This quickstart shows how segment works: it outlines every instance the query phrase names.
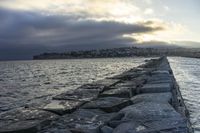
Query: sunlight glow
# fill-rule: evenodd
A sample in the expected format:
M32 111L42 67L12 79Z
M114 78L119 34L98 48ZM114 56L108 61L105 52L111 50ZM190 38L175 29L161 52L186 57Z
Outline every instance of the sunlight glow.
M167 28L163 30L156 33L145 34L139 35L135 35L140 41L157 40L163 40L167 41L177 39L181 40L183 38L187 37L191 40L193 39L197 39L197 37L195 38L191 35L186 37L186 34L190 32L189 28L180 23L176 21L171 20L167 22L162 18L166 13L170 13L171 9L169 5L163 4L162 7L163 13L161 10L156 16L156 5L153 5L153 0L147 0L143 1L143 6L139 6L137 0L54 0L36 0L32 1L24 0L0 0L0 7L14 9L12 10L33 11L37 11L43 14L48 16L53 15L64 15L81 16L80 19L88 20L103 21L116 21L126 23L137 23L143 21L155 21L156 26L160 25ZM158 19L161 23L156 23ZM155 26L154 24L150 26Z

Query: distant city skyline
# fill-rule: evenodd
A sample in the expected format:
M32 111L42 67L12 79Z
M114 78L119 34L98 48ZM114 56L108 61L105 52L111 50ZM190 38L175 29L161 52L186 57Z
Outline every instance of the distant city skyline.
M171 46L195 47L200 48L200 29L199 25L200 21L200 0L36 0L32 1L24 0L0 0L0 60L13 59L30 59L33 55L45 52L61 52L69 50L80 50L89 49L108 48L130 46L158 46L162 47Z

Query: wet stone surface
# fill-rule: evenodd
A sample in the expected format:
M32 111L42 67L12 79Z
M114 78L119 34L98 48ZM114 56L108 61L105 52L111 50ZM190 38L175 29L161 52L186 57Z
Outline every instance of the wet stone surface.
M102 92L104 90L105 86L106 85L101 84L97 85L99 84L87 84L83 85L77 88L79 89L83 89L84 91L84 89L89 90L96 90L98 92Z
M75 89L77 90L66 92L67 93L63 93L52 98L55 100L76 100L85 101L89 101L93 99L97 98L100 92L98 90L88 89Z
M146 84L141 88L140 88L139 92L142 93L157 93L166 92L170 92L172 89L172 85L169 83L158 83L152 84L148 83Z
M73 133L68 129L67 128L61 129L63 128L59 129L54 127L50 128L45 130L46 129L44 129L39 132L40 133Z
M156 71L152 71L151 74L154 75L159 74L163 74L170 75L169 71L167 70L158 70Z
M115 85L116 88L125 87L131 88L135 88L136 85L137 84L132 81L122 81L122 82Z
M7 124L9 125L3 125L5 126L1 128L0 133L27 133L25 132L30 133L34 133L40 130L40 126L42 123L42 121L36 120L28 120L24 121L18 121L11 123Z
M113 77L110 79L116 79L127 80L131 80L141 76L142 75L149 74L152 69L147 69L141 68L137 67L139 68L135 68L121 74Z
M164 103L146 102L140 102L142 103L134 104L123 109L119 112L120 115L120 113L124 114L124 118L123 116L122 120L128 120L137 119L141 121L142 120L152 120L166 118L171 118L175 117L176 118L180 117L180 114L175 111L173 107L169 104L168 103Z
M55 113L60 115L64 115L64 114L73 112L74 110L81 106L84 102L75 100L52 100L49 104L45 105L42 109L47 111Z
M168 92L164 93L152 93L140 94L135 96L131 98L132 103L134 104L144 102L150 102L165 103L171 103L172 99L172 94L171 92Z
M115 85L111 87L109 87L111 88L107 90L102 93L101 93L99 97L117 97L128 98L132 96L132 94L136 92L136 85L138 84L132 81L120 81L122 82L118 83Z
M101 133L113 133L113 128L112 128L108 126L103 126L101 129Z
M105 91L101 94L100 93L100 97L119 97L126 98L130 97L130 91L132 91L132 88L126 87L120 87L116 88L113 88L109 90Z
M126 80L130 80L139 76L139 73L135 72L127 72L123 73L119 75L112 77L111 78L111 79L115 79Z
M49 112L35 109L31 109L19 108L18 109L14 109L0 114L0 133L12 132L15 133L28 132L32 133L33 132L37 132L41 128L47 125L52 121L57 119L58 117L57 115Z
M112 97L101 97L103 98L99 98L96 100L89 102L82 106L82 108L91 109L100 109L106 112L114 112L118 111L123 108L131 104L131 101L130 100L126 98Z
M150 76L148 80L150 81L157 80L159 81L160 80L172 80L172 76L171 76L167 74L168 75L164 74L157 74L155 75L151 75L151 78Z
M44 131L42 132L48 132L48 130L54 128L54 130L68 129L69 130L73 133L99 133L101 127L111 119L115 114L111 113L106 113L100 110L80 109L69 115L65 115L60 118L59 120L54 122L52 126Z
M116 117L116 119L113 119L110 123L110 124L114 129L113 133L125 133L130 131L134 133L148 133L162 131L166 131L187 133L188 132L186 119L183 117L178 113L168 104L160 103L143 102L133 105L129 106L121 110Z
M119 79L115 79L105 78L107 79L100 80L96 82L92 83L96 85L102 85L106 87L104 88L109 87L118 83L119 82L121 81Z
M157 84L168 83L172 85L173 85L173 81L170 79L159 79L161 80L155 79L156 80L152 79L150 80L148 80L147 83L152 84Z
M186 122L186 121L182 119L175 119L177 120L169 119L161 119L163 120L153 121L149 121L141 123L133 121L126 122L122 123L114 129L113 133L187 133L188 131L186 127L185 128Z

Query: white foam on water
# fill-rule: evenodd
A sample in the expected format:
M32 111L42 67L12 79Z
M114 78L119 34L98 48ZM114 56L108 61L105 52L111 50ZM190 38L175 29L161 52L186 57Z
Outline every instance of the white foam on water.
M168 57L169 61L175 77L180 87L181 91L182 94L185 101L186 105L190 112L191 120L192 123L195 131L195 133L200 133L200 79L200 59L192 58L174 57Z

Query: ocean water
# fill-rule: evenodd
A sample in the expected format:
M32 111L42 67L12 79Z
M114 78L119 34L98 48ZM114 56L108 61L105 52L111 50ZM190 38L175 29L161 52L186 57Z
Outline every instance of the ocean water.
M195 131L195 133L200 133L200 59L191 58L175 57L171 57L169 58L170 64L176 79L180 87L182 95L185 101L186 105L190 112L191 121Z
M108 58L106 59L91 59L57 60L44 60L22 61L16 61L0 62L0 112L8 110L17 107L26 105L28 103L36 102L36 103L46 99L50 98L55 95L71 89L74 89L81 85L105 78L106 77L110 77L123 72L139 65L144 63L145 58Z
M143 63L146 58L108 58L106 59L85 59L63 60L44 60L22 61L16 61L0 62L0 112L8 110L17 107L26 105L28 103L40 102L44 100L48 99L57 94L67 91L71 89L75 89L79 86L88 83L116 75L139 65ZM168 58L174 74L179 85L184 99L187 106L190 112L191 117L191 121L195 130L195 133L200 133L200 59L177 57L170 57Z

